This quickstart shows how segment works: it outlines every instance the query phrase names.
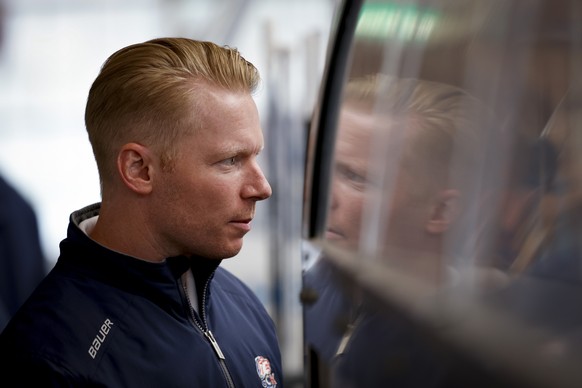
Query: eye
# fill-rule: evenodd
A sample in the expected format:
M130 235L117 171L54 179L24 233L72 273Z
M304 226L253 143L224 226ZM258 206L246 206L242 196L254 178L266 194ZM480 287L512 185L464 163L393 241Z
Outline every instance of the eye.
M343 170L342 173L343 178L355 184L363 184L366 182L366 178L363 176L353 171L349 170Z
M355 188L359 190L363 190L366 186L368 182L365 176L344 165L340 165L336 167L336 172L339 179L344 182L350 186Z
M221 164L228 166L235 166L237 163L237 158L235 157L230 157L232 158L223 159L225 160L221 161Z

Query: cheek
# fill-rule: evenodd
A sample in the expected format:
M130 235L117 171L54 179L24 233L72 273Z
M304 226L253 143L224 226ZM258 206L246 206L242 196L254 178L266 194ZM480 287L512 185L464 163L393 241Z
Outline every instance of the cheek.
M411 201L411 196L403 191L395 193L395 197L388 207L384 218L386 223L385 228L385 239L394 241L398 240L407 241L411 239L415 239L423 235L426 222L428 220L429 212L426 203Z
M354 221L354 223L361 223L361 219L364 211L365 196L361 195L354 195L346 199L348 199L346 202L346 213L348 218Z
M353 239L357 239L360 234L360 232L366 196L362 192L358 192L342 197L341 204L337 209L339 217L344 225L346 232L349 231L350 237Z
M176 174L165 180L160 188L160 197L161 207L166 208L169 213L182 222L186 219L195 215L198 217L203 217L209 212L215 212L216 202L221 203L219 190L214 190L212 185L205 181L204 177L196 176L185 173L180 176Z
M233 191L235 185L232 179L228 179L222 175L203 170L197 172L189 171L177 179L176 185L181 191L183 195L190 195L195 197L202 201L207 200L208 202L215 203L214 198L224 196Z

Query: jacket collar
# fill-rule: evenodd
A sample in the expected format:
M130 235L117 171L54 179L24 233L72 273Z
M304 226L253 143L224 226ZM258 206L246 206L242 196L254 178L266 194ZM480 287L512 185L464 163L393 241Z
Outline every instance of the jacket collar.
M155 263L146 261L111 250L99 244L86 235L79 226L80 222L99 215L100 203L95 203L72 213L67 232L67 238L60 243L60 255L57 265L76 272L78 276L92 278L101 282L137 295L141 295L159 303L165 309L176 309L183 310L182 298L177 283L182 274L192 267L197 286L202 287L213 278L215 272L221 261L197 256L188 257L184 256L169 257L163 262ZM174 303L168 303L171 299Z

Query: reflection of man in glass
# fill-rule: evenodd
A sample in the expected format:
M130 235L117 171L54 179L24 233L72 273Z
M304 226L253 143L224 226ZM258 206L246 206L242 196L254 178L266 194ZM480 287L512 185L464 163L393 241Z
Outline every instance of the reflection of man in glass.
M451 264L449 257L458 255L467 238L462 234L464 198L472 197L472 181L479 158L479 129L488 123L489 113L482 104L462 90L449 85L414 79L392 79L383 75L351 80L347 85L341 110L336 145L330 209L328 214L326 239L336 247L354 252L371 254L434 284L441 283L444 268ZM329 261L320 260L304 273L304 285L315 290L318 298L314 304L305 308L305 336L313 356L324 369L329 368L332 387L388 386L409 387L439 387L447 377L448 365L440 350L412 329L404 317L375 309L343 294Z
M445 241L443 237L458 220L462 200L466 197L465 188L475 165L477 149L475 130L486 112L476 100L463 91L449 85L413 79L396 79L376 76L350 82L347 87L340 116L336 147L334 177L326 238L342 247L377 254L387 259L398 258L398 263L418 275L437 281L443 265L439 259L442 255ZM372 233L378 234L376 238L369 238ZM375 210L366 214L366 208Z

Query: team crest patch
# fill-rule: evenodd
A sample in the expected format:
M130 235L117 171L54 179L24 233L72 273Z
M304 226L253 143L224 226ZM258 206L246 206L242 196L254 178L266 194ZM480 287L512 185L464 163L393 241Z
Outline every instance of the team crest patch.
M258 355L255 359L257 373L261 379L262 385L264 388L270 387L275 388L277 385L274 372L272 371L270 363L268 359Z

